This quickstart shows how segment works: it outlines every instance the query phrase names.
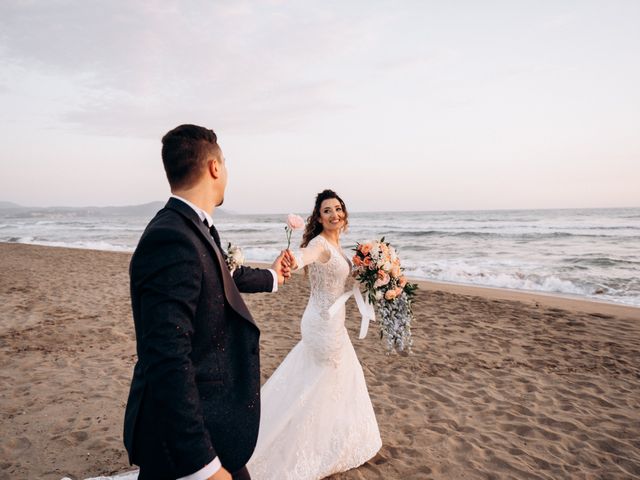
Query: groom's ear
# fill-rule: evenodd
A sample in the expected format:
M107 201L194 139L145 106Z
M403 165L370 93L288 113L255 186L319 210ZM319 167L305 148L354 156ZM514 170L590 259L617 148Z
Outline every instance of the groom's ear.
M213 157L208 161L208 166L209 172L214 179L218 179L220 177L221 173L221 167L222 169L221 160L217 157Z

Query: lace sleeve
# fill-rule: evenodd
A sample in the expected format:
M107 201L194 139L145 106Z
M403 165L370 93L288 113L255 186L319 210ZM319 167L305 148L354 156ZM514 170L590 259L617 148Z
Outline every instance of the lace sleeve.
M307 247L298 249L292 252L295 258L298 270L313 263L325 263L329 261L331 256L331 252L325 242L320 240L316 240L318 236L311 241Z

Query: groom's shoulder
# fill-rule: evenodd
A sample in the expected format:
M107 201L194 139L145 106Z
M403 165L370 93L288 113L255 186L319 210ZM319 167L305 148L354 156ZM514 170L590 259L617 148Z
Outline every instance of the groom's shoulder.
M170 208L164 207L156 213L156 214L150 221L146 229L153 228L180 228L184 226L184 217L180 213L175 210Z
M140 239L139 246L150 243L176 241L182 240L187 241L194 238L196 235L194 228L189 225L189 220L174 210L167 208L162 208L148 224L143 233Z
M149 271L167 264L178 262L185 265L190 262L195 263L199 261L199 249L197 245L197 235L179 215L170 211L164 212L160 211L148 224L139 241L130 261L130 274L143 275Z

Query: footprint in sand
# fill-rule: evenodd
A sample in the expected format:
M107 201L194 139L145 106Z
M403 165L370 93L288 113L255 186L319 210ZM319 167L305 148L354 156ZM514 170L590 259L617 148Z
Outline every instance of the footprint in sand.
M78 442L82 442L86 441L89 437L89 434L85 431L77 431L71 433L70 436L72 439Z
M17 451L21 451L26 450L31 448L32 444L28 438L24 437L19 437L13 438L5 441L5 447L10 450Z

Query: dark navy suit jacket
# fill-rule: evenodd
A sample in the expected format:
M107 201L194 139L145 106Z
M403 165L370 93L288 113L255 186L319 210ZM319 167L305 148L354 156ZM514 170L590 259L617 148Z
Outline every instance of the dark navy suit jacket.
M224 467L232 472L244 466L253 452L257 438L260 415L259 331L239 292L272 292L274 278L269 270L241 267L231 276L218 246L194 210L182 201L172 198L147 226L133 255L130 266L130 289L138 358L134 370L124 421L124 441L131 462L140 466L140 479L178 478L198 471L218 456Z

